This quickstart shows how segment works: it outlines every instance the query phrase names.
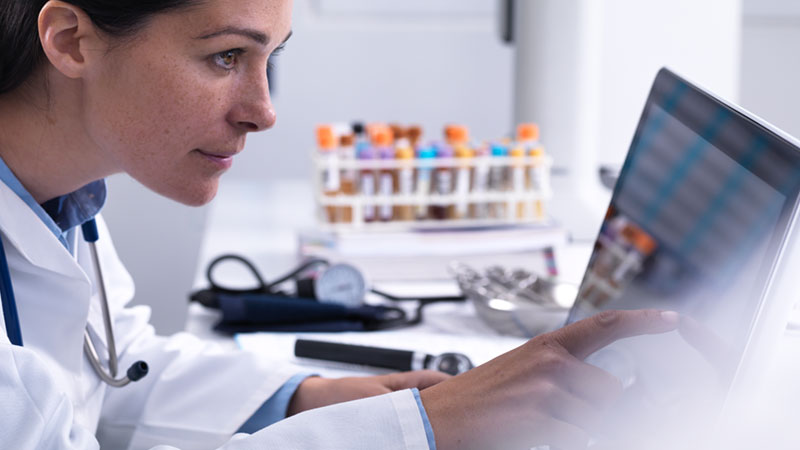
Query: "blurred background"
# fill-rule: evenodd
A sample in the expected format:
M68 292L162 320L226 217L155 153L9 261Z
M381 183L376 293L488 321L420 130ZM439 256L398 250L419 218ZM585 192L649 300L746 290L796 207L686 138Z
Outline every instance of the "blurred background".
M560 197L553 201L598 221L581 225L575 217L563 217L566 224L574 223L576 236L595 233L606 204L592 197L601 190L597 175L600 166L621 167L650 86L658 69L664 66L751 111L793 135L800 135L797 49L800 44L800 3L792 0L546 0L404 0L294 0L293 35L283 53L275 57L271 89L279 120L273 130L250 136L245 150L221 183L293 183L311 180L311 155L315 145L314 127L319 123L358 120L421 124L428 137L438 137L445 123L462 123L478 138L493 138L510 133L517 122L534 121L541 125L543 143L555 160L554 188ZM103 213L112 230L118 252L138 285L135 303L151 305L158 333L167 334L184 328L187 298L196 274L206 222L214 204L192 209L158 197L123 175L109 179L109 201ZM269 204L251 207L269 209Z

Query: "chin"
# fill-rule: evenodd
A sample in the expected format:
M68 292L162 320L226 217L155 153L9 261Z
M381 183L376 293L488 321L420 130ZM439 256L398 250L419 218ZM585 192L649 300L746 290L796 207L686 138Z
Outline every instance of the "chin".
M216 191L209 195L203 196L195 196L184 198L178 198L173 199L185 205L194 207L198 207L203 206L209 203L216 195Z
M189 193L188 195L177 198L175 200L185 205L199 207L208 204L216 196L217 190L217 186L216 183L212 189L196 191Z
M217 179L194 185L190 184L174 187L167 187L164 189L156 189L155 191L161 195L184 205L196 207L202 206L210 202L216 196L218 185Z

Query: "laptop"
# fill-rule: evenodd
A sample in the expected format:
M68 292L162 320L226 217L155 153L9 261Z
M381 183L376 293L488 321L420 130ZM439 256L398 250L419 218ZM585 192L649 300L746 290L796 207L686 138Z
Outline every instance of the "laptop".
M653 308L678 311L682 316L680 331L620 340L586 360L618 376L625 388L620 402L607 419L594 447L620 449L709 448L724 421L736 423L738 412L747 407L747 394L751 392L770 349L782 335L791 306L800 298L800 248L795 225L800 185L800 151L798 142L753 115L718 98L665 68L657 74L618 180L577 297L568 317L568 324L605 310Z

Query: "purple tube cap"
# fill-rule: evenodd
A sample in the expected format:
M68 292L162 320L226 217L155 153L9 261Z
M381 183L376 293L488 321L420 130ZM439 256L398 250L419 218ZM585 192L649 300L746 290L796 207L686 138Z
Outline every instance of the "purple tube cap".
M454 153L453 148L447 144L440 143L436 145L436 156L439 158L449 158L453 157Z
M395 159L395 150L391 147L383 147L378 150L381 159Z
M358 153L358 159L373 159L377 158L378 154L375 148L371 146L369 146L362 148Z

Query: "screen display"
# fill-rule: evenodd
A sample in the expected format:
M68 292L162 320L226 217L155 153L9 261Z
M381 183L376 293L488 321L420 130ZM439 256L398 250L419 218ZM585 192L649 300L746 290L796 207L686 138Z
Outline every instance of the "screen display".
M652 308L678 311L682 316L680 329L671 333L636 337L619 341L586 360L617 375L625 388L622 401L613 411L598 447L606 440L608 448L680 448L681 439L692 440L715 419L739 362L796 200L800 176L800 159L795 147L735 110L729 108L668 71L662 70L655 81L623 168L568 322L580 320L603 310Z

